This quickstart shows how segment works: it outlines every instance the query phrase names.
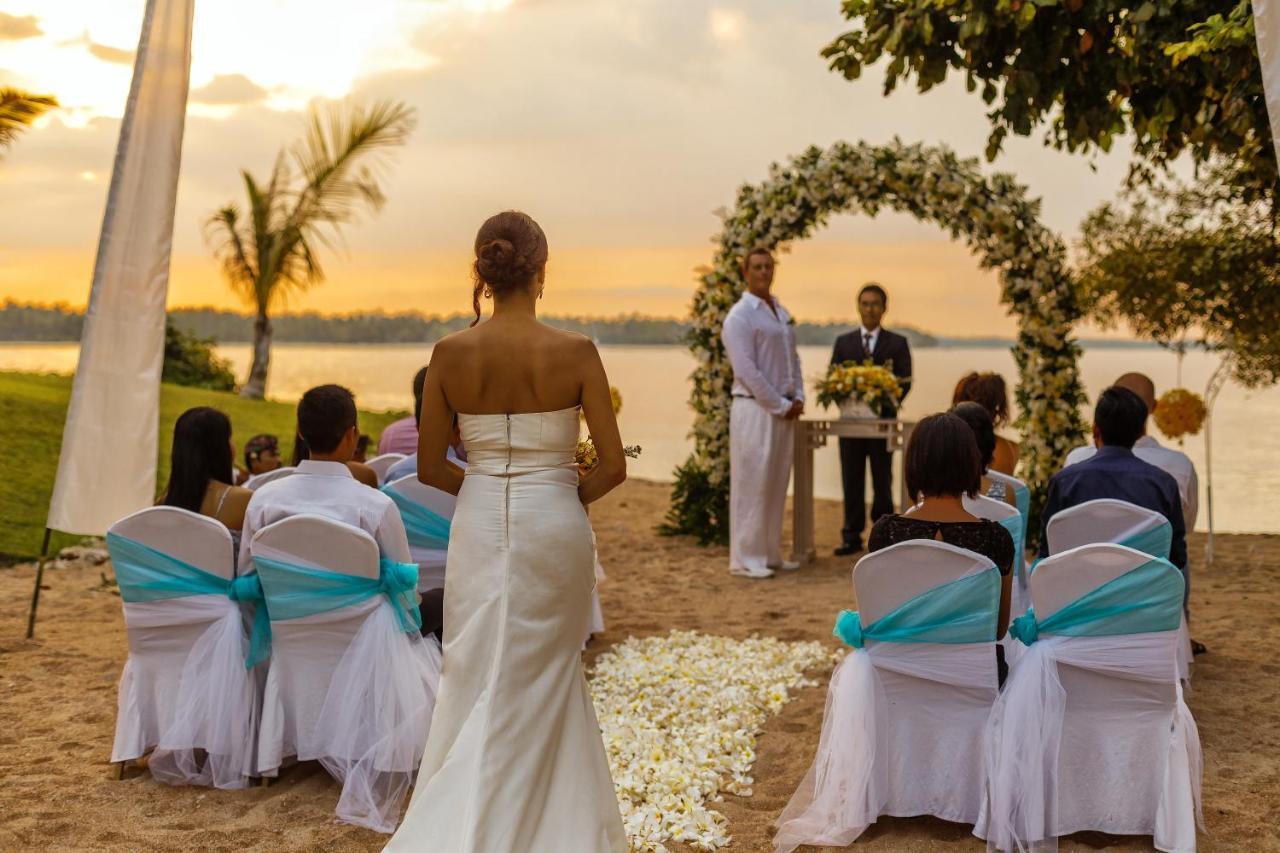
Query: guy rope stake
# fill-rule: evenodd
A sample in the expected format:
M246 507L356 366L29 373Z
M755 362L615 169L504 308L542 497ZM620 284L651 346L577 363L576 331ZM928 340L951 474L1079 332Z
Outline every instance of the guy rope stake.
M51 534L51 528L45 527L43 542L36 572L25 637L29 640L33 638L44 568L47 560Z

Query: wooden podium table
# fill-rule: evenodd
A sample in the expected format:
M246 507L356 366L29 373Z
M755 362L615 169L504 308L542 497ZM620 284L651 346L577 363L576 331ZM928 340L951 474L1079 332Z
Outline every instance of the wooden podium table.
M882 439L891 453L904 449L916 422L890 419L801 419L797 422L794 447L793 538L793 559L803 564L810 562L816 557L814 542L814 449L826 446L830 437ZM903 470L900 493L900 508L909 505Z

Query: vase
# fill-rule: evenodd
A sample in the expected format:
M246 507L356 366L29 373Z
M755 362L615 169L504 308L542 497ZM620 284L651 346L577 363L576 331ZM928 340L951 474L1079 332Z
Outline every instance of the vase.
M841 419L848 420L869 420L878 419L877 415L866 402L851 398L841 401L838 405Z

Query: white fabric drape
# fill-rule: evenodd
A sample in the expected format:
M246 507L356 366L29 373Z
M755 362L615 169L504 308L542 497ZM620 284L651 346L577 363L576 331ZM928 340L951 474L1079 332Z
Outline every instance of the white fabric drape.
M1158 851L1194 852L1200 813L1201 752L1197 730L1177 682L1174 659L1175 631L1153 633L1098 637L1045 636L1022 653L991 712L985 743L987 790L974 834L987 840L989 851L1055 851L1058 836L1082 830L1151 836Z
M1266 103L1270 121L1273 143L1280 158L1280 21L1276 21L1275 12L1269 8L1272 0L1253 0L1252 5Z
M129 94L120 133L103 223L47 526L70 533L99 534L118 518L152 503L155 497L159 394L167 291L175 205L189 80L193 0L148 0Z
M981 734L998 686L993 644L880 643L869 640L865 649L850 651L837 667L830 682L819 745L813 764L777 821L778 831L773 841L776 853L789 853L802 845L845 846L856 839L883 814L906 816L929 814L960 822L975 821L981 801Z
M247 643L240 607L227 597L210 595L123 604L130 650L119 684L118 713L112 762L136 759L154 747L148 766L155 780L174 785L207 785L227 789L246 787L254 774L253 757L258 721L259 696L256 679L244 666Z

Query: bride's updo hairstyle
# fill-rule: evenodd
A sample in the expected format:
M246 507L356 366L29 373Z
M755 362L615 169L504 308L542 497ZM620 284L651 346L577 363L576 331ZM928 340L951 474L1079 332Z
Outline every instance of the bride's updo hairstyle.
M471 326L477 325L481 317L480 299L486 289L495 297L529 287L544 267L548 258L548 244L543 230L529 215L518 211L506 211L486 219L475 238L473 308L476 314Z

